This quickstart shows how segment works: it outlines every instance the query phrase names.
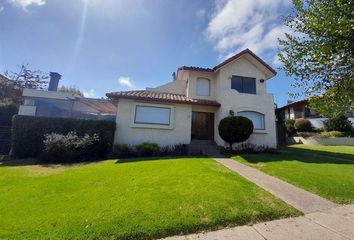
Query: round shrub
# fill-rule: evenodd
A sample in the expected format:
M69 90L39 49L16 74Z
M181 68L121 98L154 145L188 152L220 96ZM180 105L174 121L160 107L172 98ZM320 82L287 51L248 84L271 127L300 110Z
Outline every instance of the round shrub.
M339 116L327 119L328 120L324 121L324 129L327 131L333 131L346 132L350 132L353 130L351 122L349 121L347 117L342 115L343 116Z
M312 127L311 122L307 119L303 119L303 118L301 119L296 119L294 125L295 130L298 132L308 132L312 131Z
M146 157L155 156L159 154L160 150L158 144L154 143L146 143L146 142L136 146L136 148L138 155L142 157Z
M248 139L252 133L254 128L253 125L252 121L245 117L239 116L228 116L220 121L218 128L219 134L222 139L230 144L230 149L232 149L232 144L242 142Z

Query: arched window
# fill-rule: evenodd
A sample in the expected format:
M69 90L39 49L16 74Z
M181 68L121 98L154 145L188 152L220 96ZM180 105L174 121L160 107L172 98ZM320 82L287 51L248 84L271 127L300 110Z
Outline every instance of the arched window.
M251 120L254 126L254 129L259 130L265 130L265 118L264 114L258 112L252 111L242 111L237 113L239 114L237 115L245 117Z
M198 78L197 81L197 96L210 96L210 80L205 78Z

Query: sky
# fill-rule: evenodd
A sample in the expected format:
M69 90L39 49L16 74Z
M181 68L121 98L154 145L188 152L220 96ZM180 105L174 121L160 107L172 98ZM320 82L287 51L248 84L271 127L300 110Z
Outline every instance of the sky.
M282 23L282 18L291 11L291 0L0 0L0 74L7 70L16 71L21 64L29 64L31 69L38 69L44 72L58 72L63 76L60 85L79 87L87 97L104 97L107 92L146 88L161 85L171 81L173 72L180 66L189 66L212 67L245 48L249 48L279 72L276 76L267 82L268 92L273 93L278 106L284 105L289 98L287 93L292 90L291 84L292 78L285 75L277 58L278 38L282 38L287 30Z

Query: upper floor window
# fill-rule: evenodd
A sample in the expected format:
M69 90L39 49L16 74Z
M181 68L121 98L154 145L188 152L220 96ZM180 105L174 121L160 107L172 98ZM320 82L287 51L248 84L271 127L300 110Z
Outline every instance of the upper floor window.
M197 96L210 96L210 80L205 78L198 78L197 81Z
M171 115L171 108L165 107L156 107L148 106L136 105L135 112L134 123L141 124L149 124L166 125L170 125Z
M265 130L265 118L264 114L258 112L250 111L242 111L237 113L239 114L237 115L245 117L251 120L253 124L255 130Z
M231 88L236 90L241 93L257 94L256 93L256 79L254 78L238 76L232 76L231 81Z

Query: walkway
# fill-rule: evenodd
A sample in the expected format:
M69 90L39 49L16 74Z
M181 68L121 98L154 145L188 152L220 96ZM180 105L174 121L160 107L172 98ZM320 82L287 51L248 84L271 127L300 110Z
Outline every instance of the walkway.
M216 240L220 239L227 240L240 240L244 239L263 240L354 240L354 205L339 205L331 202L321 197L294 186L286 182L243 164L234 160L215 155L214 159L218 162L281 199L306 214L300 217L284 219L261 223L251 226L243 226L216 231L184 236L177 236L166 238L166 240L190 240L195 239L202 240Z
M216 231L182 236L176 236L167 238L164 240L243 240L247 239L252 240L354 240L354 205L342 205L329 210L321 211L304 215L296 218L291 218L266 222L250 226L243 226Z

